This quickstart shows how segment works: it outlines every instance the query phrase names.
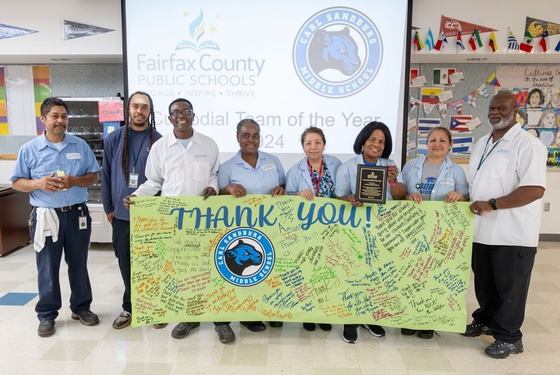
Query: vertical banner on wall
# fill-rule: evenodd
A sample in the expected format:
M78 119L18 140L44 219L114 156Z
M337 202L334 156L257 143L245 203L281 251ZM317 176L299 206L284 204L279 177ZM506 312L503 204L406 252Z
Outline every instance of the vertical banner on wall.
M9 135L9 129L7 119L6 93L5 82L5 74L4 67L0 67L0 135Z
M40 120L40 106L44 99L51 96L51 92L50 71L49 66L33 66L33 87L34 91L35 111L36 115L37 135L43 134L44 128L44 124Z

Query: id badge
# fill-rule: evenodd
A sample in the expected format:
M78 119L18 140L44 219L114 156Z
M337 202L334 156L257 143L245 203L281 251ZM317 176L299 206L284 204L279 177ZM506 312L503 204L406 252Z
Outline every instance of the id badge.
M79 230L83 230L87 229L87 217L85 216L79 216Z
M130 173L129 178L129 188L137 188L138 186L138 174L134 173Z

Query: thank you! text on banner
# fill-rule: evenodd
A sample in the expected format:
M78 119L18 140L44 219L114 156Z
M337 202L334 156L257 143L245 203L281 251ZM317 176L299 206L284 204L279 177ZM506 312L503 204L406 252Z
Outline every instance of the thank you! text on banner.
M463 332L466 322L466 292L469 284L473 219L466 203L447 204L440 202L389 201L382 205L370 204L357 208L343 201L321 198L308 201L296 196L255 196L239 198L228 196L211 197L205 201L200 197L153 197L135 198L131 210L131 243L133 326L167 322L194 321L237 321L270 320L350 324L355 323L378 324L388 326Z

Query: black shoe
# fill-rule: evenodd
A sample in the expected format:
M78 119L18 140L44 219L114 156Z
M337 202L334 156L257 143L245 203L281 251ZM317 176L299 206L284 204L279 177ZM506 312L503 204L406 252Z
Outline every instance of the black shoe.
M322 329L320 330L327 331L331 331L332 329L332 325L330 324L321 324L320 322L319 327Z
M71 318L75 320L79 320L83 325L89 326L93 326L98 324L99 323L99 319L97 315L92 312L88 310L86 311L81 311L76 313L72 313Z
M344 341L348 343L353 344L357 342L358 340L358 335L357 330L358 326L354 325L344 325L343 335L342 336Z
M269 324L271 327L281 327L283 326L283 322L279 321L270 321Z
M484 324L476 322L478 321L473 320L473 322L467 325L466 328L465 333L463 333L464 336L471 337L476 337L481 335L482 334L488 335L492 335L492 330L487 326Z
M432 339L434 335L434 331L432 330L422 330L418 331L418 337L422 339Z
M249 331L254 332L261 332L267 329L264 323L260 321L251 321L249 322L240 322L241 325L243 325L249 329Z
M191 330L197 327L199 327L200 323L198 322L181 322L177 326L176 325L172 331L171 336L176 339L181 339L185 337L189 334Z
M40 321L40 323L38 327L38 336L43 337L47 337L52 336L55 332L55 321L50 319L46 319L48 320L44 320Z
M165 328L168 324L169 323L156 323L151 325L155 329L161 329Z
M522 340L518 340L518 341L514 343L510 343L497 339L490 345L485 349L485 353L491 357L497 359L502 359L507 357L511 354L518 354L523 352L523 347Z
M313 323L303 323L303 328L307 331L315 331L316 325Z
M369 331L369 333L375 337L381 337L385 336L385 331L381 326L375 325L361 325L361 327L362 327Z
M406 336L410 336L415 334L416 332L416 330L409 329L405 328L401 328L401 334Z

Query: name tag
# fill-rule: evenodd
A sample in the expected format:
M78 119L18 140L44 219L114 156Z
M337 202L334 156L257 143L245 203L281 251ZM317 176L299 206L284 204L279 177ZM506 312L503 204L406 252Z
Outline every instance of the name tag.
M454 179L450 178L444 178L441 180L441 184L446 185L453 185L455 184Z
M66 155L67 159L71 160L74 159L81 159L81 155L78 153L67 153Z
M271 163L273 164L267 164L262 166L262 170L265 171L267 171L272 170L276 168L275 164Z

